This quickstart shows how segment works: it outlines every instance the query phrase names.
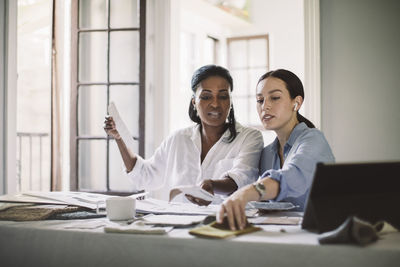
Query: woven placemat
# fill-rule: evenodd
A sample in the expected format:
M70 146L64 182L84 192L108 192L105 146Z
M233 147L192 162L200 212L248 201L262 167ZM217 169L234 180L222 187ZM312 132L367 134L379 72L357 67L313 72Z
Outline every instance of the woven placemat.
M30 221L45 220L56 214L68 213L76 211L86 210L86 208L74 206L62 205L33 205L31 206L21 206L11 207L0 212L0 220L25 221Z

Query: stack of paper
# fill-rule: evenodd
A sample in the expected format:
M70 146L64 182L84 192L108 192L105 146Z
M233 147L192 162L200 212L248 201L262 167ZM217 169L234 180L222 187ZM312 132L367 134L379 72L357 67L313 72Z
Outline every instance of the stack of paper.
M175 188L170 191L170 194L169 201L171 201L178 195L182 193L182 194L189 195L193 196L193 197L202 199L206 201L222 202L222 200L220 196L214 195L210 193L198 186L181 186Z
M59 192L48 192L30 191L28 192L22 192L21 194L11 195L6 195L0 196L0 202L13 202L24 203L47 204L60 204L65 205L65 204L83 207L89 208L90 209L105 208L105 200L112 196L101 194L96 193L78 192L71 191ZM130 197L137 198L148 193L139 193L130 195Z
M218 209L218 205L200 206L190 203L170 202L151 198L147 198L144 200L138 200L136 204L136 208L137 212L159 214L168 214L189 215L204 215L215 214Z

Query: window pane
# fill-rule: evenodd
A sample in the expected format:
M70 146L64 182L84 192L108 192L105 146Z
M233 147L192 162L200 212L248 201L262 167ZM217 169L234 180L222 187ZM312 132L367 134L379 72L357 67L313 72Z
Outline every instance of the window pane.
M245 40L240 40L242 41L231 41L229 44L229 64L231 69L247 67L247 57L244 55L247 55L247 45Z
M267 66L267 48L268 50L267 44L267 40L263 38L264 39L251 39L248 41L249 49L249 67L262 67Z
M190 86L191 82L191 78L196 67L196 49L195 34L186 32L181 32L180 37L180 75L180 79L181 87L180 89L182 93L187 91Z
M107 86L82 86L78 88L78 136L107 136L103 129L104 118L107 114Z
M79 28L92 28L90 29L97 28L95 29L103 28L107 28L107 0L80 0L79 3Z
M248 104L247 97L237 97L233 99L234 108L235 112L235 119L240 123L244 125L248 125Z
M215 59L216 51L216 42L213 38L207 37L204 41L204 54L203 56L204 60L204 64L216 64L216 57Z
M51 121L51 60L52 4L52 0L38 0L24 1L18 0L17 21L17 67L17 71L18 75L16 93L16 122L17 140L16 144L18 149L16 152L17 191L40 190L50 190L50 172L51 152L50 143ZM1 66L1 72L4 72L3 66ZM5 81L0 79L2 83Z
M135 31L124 31L118 32L110 32L110 82L139 82L139 32Z
M249 108L249 125L256 126L262 126L257 110L257 105L256 98L255 96L251 96L248 98Z
M89 32L87 33L80 33L79 46L79 82L107 82L107 33L99 32Z
M139 86L123 85L118 85L114 86L110 86L110 102L114 101L117 107L121 117L127 126L129 131L132 135L137 137L139 134L139 129L138 125L139 121Z
M257 68L249 70L249 85L251 89L250 88L249 94L254 95L256 94L256 89L257 83L261 76L267 72L266 66L261 68Z
M110 178L110 189L118 191L133 191L133 185L131 181L127 176L123 174L123 161L116 143L114 140L110 140L110 166L109 164L110 170L109 176ZM137 141L134 141L135 145L135 153L138 153L139 147Z
M242 70L230 71L233 79L234 87L233 94L237 96L242 96L247 95L249 90L248 86L248 82L247 71L246 69Z
M103 191L106 190L106 140L79 140L78 149L78 169L79 189L88 190L99 190Z
M46 133L23 133L19 132L17 135L17 165L18 191L27 191L31 190L38 191L46 191L50 190L50 136Z
M110 7L110 27L112 28L135 27L139 27L138 0L111 0Z
M266 68L264 67L262 68L258 68L249 70L249 83L251 88L253 88L249 93L249 99L248 97L249 105L249 123L254 126L261 125L260 119L259 119L256 107L256 88L258 80L261 76L267 72Z

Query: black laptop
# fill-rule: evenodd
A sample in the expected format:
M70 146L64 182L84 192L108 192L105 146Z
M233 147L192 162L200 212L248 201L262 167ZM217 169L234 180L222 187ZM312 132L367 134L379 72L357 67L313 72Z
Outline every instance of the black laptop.
M348 216L354 215L371 223L374 223L380 220L385 220L400 230L400 162L377 162L373 163L354 163L330 164L318 163L309 196L307 201L301 228L321 233L335 229L345 221Z

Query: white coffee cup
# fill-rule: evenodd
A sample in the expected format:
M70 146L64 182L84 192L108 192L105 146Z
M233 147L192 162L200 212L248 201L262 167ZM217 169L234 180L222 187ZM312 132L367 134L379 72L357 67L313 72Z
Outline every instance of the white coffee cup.
M122 197L116 196L118 197L111 197L107 199L106 200L106 209L107 217L111 220L127 220L131 219L135 216L136 208L136 200L135 198L127 197Z

